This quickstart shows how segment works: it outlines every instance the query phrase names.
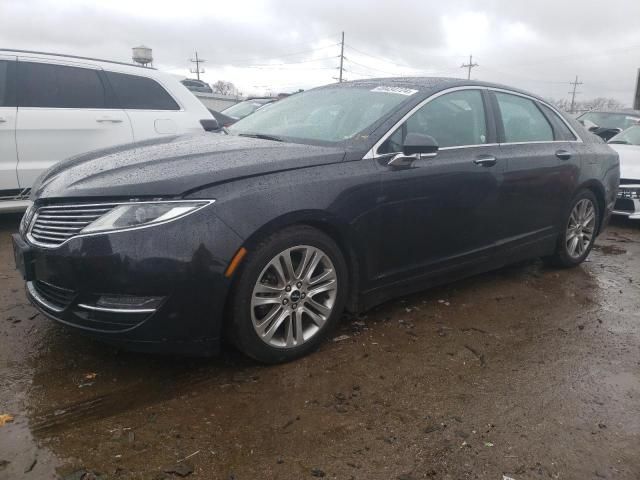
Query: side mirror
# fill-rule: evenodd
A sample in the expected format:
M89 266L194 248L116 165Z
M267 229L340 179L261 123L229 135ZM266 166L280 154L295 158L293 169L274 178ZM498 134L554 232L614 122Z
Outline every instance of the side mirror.
M404 141L403 150L403 154L407 156L419 154L419 156L432 157L436 155L439 149L437 141L432 137L428 135L416 133L408 133Z
M214 118L210 118L212 119L204 119L200 120L200 122L204 130L208 132L219 130L220 128L218 121Z

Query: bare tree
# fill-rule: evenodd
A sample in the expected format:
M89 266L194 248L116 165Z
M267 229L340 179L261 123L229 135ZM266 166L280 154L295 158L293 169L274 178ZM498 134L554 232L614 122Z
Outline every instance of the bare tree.
M238 94L238 90L232 82L221 80L219 80L212 84L213 92L222 95L233 96Z
M581 112L594 110L598 111L607 110L617 110L625 108L624 104L613 98L602 97L599 97L589 100L576 101L574 107L576 112ZM571 101L566 99L546 99L558 109L566 112L570 112Z

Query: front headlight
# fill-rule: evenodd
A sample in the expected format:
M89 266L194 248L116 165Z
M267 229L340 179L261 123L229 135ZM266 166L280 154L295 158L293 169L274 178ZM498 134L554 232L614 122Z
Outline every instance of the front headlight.
M148 226L163 223L174 220L194 212L213 202L214 201L174 201L172 202L148 202L130 203L118 205L111 210L88 225L78 233L82 234L127 229Z

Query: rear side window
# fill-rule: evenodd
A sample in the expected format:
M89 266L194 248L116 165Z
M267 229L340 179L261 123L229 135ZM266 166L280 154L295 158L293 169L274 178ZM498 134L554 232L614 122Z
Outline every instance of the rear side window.
M113 90L120 107L124 109L163 110L179 110L180 108L173 98L169 94L159 83L152 79L135 75L124 74L105 71L109 83Z
M8 61L0 60L0 107L16 107L15 96L15 80L14 71L15 61Z
M106 101L105 90L97 70L60 65L19 61L18 66L18 98L20 107L63 108L106 108Z
M543 104L539 104L541 109L544 111L547 116L551 121L554 129L556 133L557 140L562 140L571 141L576 140L576 137L563 120L550 108Z
M543 114L532 100L520 96L496 92L495 94L499 107L504 128L505 142L509 143L522 142L554 141L553 129Z

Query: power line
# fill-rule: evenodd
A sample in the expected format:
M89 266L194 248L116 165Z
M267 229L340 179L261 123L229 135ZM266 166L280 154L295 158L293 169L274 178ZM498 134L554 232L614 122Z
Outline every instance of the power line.
M196 73L197 79L200 80L200 73L205 73L204 69L200 69L200 64L205 62L207 60L201 59L198 57L198 53L199 52L195 51L195 59L190 59L190 61L196 65L194 71L193 67L190 71L192 73Z
M473 63L473 58L471 54L469 57L469 63L467 64L462 63L461 68L467 68L468 70L468 80L470 80L471 72L472 68L478 67L480 65L476 63Z
M574 82L570 82L570 85L573 85L573 89L572 92L569 92L572 96L571 104L570 109L570 113L575 113L574 106L575 108L575 97L577 93L581 93L576 91L578 85L582 85L584 83L578 81L578 77L577 74Z
M343 65L345 57L344 56L344 31L342 31L341 36L341 49L340 56L339 77L339 83L343 83Z

